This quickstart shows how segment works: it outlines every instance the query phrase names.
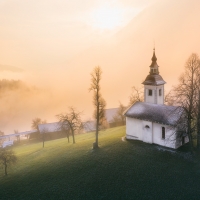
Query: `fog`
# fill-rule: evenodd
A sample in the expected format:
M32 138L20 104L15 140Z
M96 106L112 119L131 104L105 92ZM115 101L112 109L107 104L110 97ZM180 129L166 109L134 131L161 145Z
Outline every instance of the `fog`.
M119 106L119 101L126 105L133 86L139 86L148 74L155 41L156 54L161 75L166 82L166 90L169 91L172 86L177 83L179 76L184 69L184 64L191 53L200 53L200 46L197 39L200 34L199 10L200 6L199 0L195 0L131 1L114 0L109 3L105 1L90 1L84 2L76 0L72 1L59 0L39 1L12 0L8 1L0 0L0 79L13 80L22 80L20 86L16 89L7 88L1 92L0 128L6 134L13 133L14 128L20 131L30 130L32 118L39 117L48 122L56 121L55 115L66 111L69 106L73 106L84 113L83 119L92 118L93 107L92 102L92 95L88 90L90 83L90 74L95 66L100 65L103 72L101 86L103 96L107 103L107 109ZM122 18L117 27L110 29L102 29L95 25L92 13L103 6L110 9L121 9Z

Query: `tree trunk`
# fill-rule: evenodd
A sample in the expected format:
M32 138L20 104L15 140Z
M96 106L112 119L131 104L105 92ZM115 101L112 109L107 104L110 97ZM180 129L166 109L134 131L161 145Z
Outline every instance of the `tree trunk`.
M197 150L200 151L200 90L199 91L198 104L198 108L197 123Z
M74 145L75 143L75 141L74 130L72 130L73 143Z
M193 144L193 142L191 130L191 120L189 116L188 123L188 127L187 134L189 138L190 149L191 153L194 153Z
M44 147L45 138L44 133L43 134L43 149Z
M188 133L189 137L190 149L193 154L194 152L193 144L192 133L192 129L191 131L192 123L192 114L194 103L194 88L193 90L194 86L194 73L192 69L191 85L191 90L190 95L191 95L189 99L189 104L190 102L189 106L188 115Z
M7 164L5 159L4 163L5 167L5 174L7 177Z
M68 144L69 142L69 134L67 137L68 139Z
M99 102L97 102L97 115L96 128L96 137L95 146L93 143L93 149L95 149L99 147L98 144L98 140L99 126Z

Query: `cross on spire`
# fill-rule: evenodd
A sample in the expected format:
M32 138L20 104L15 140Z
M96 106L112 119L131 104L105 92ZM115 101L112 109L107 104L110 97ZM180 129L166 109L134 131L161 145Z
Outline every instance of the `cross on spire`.
M154 46L153 52L153 56L151 60L152 60L152 64L154 61L156 64L157 58L155 54L155 48Z

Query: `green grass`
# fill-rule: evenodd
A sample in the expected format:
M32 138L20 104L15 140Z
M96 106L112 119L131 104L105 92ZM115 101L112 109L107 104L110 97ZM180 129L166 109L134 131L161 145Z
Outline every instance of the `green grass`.
M14 146L13 149L18 157L18 163L14 166L8 169L8 176L3 176L3 170L0 171L0 199L97 199L199 199L200 191L200 162L192 157L190 153L180 150L171 150L154 145L147 144L137 141L122 141L122 138L125 134L125 127L117 127L100 132L99 139L100 149L96 150L92 150L92 144L94 141L94 133L88 133L76 136L76 144L68 143L66 138L52 141L45 142L45 148L42 148L42 143L26 144L19 146Z

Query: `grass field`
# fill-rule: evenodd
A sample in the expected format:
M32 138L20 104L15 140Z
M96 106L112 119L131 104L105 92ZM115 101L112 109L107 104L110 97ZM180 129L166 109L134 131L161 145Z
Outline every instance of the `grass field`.
M42 143L26 144L12 147L18 158L18 163L14 166L8 169L8 177L4 176L3 169L0 172L0 199L6 200L11 199L72 199L131 199L200 199L200 162L192 157L189 152L182 149L176 150L172 150L153 145L146 144L138 141L122 141L122 138L125 134L125 127L117 127L100 132L99 140L100 142L100 149L93 151L92 146L94 139L94 133L88 133L76 136L76 144L67 143L67 138L45 142L45 148L42 148Z

